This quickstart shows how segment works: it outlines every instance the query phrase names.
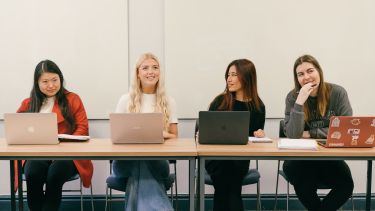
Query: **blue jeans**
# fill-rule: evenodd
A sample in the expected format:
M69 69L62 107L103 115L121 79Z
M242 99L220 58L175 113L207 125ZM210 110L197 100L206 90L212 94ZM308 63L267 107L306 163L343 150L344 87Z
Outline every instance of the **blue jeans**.
M167 180L169 176L169 166L168 161L162 160L132 161L134 160L115 160L113 163L113 173L115 176L128 178L125 195L126 203L125 211L174 211L166 193L166 189L163 181Z

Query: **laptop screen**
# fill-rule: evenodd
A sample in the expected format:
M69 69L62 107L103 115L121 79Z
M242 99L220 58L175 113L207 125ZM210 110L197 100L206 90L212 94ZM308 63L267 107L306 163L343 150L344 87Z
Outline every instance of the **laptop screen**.
M330 124L328 133L327 138L327 146L330 147L371 147L375 146L375 117L367 117L345 116L332 116L330 119Z
M198 138L200 144L247 144L248 142L250 112L246 111L199 111L199 134Z

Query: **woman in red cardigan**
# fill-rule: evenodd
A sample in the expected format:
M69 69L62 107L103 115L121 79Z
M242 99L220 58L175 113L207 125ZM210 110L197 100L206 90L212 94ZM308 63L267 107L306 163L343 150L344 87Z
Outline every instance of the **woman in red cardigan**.
M64 79L62 73L58 67L53 61L45 60L39 63L36 67L34 75L34 84L29 98L25 99L17 112L49 113L53 112L57 114L58 134L88 135L88 122L84 106L80 98L77 94L67 91L64 87ZM91 160L29 160L23 161L24 171L27 187L27 197L28 205L31 211L45 211L58 210L61 202L63 184L71 177L78 173L80 176L85 187L91 186L91 180L93 173L93 166ZM45 192L42 190L45 183Z

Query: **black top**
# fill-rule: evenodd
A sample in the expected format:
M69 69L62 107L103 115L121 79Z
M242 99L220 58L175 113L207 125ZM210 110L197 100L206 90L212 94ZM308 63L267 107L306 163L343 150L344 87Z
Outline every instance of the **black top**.
M249 132L249 136L254 136L253 132L259 129L264 129L265 119L265 107L262 103L261 107L261 111L256 110L255 105L251 102L241 102L243 101L234 100L233 107L233 111L250 111L250 117ZM224 95L218 95L213 101L210 105L209 110L210 111L218 111L218 109L220 105L224 99Z

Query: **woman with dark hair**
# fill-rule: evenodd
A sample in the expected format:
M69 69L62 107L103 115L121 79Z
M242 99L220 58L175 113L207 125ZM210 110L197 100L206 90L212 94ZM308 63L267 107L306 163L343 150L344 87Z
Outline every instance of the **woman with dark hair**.
M288 138L326 138L328 131L330 116L352 116L352 110L347 93L343 87L333 84L324 81L322 69L320 65L316 59L309 55L303 55L296 60L294 66L293 71L295 87L286 97L285 121L285 133ZM308 210L317 211L330 211L337 210L349 199L352 194L354 185L350 170L345 161L322 160L300 161L284 161L283 169L290 183L294 185L295 192L302 203ZM322 201L317 194L317 188L322 185L332 189L329 193Z
M264 137L265 107L262 101L258 95L256 71L254 64L250 61L246 59L239 59L231 62L228 66L225 73L226 86L224 92L216 97L211 103L209 107L209 111L249 111L250 113L249 136ZM213 185L215 189L214 198L214 210L217 211L221 210L226 211L239 211L244 210L241 196L242 186L242 180L248 171L250 162L249 160L212 160L206 162L205 167L213 182Z
M36 67L34 75L34 82L30 97L24 100L17 112L45 113L49 113L53 112L57 114L58 134L84 135L88 135L88 122L84 106L79 96L72 92L67 91L64 87L64 80L63 75L58 66L53 62L49 60L43 60ZM23 161L24 171L27 187L27 199L30 210L35 211L45 211L58 210L61 202L63 184L70 178L76 174L79 173L84 186L88 188L91 184L91 180L93 173L93 166L91 160L30 160ZM42 190L45 183L45 192Z

